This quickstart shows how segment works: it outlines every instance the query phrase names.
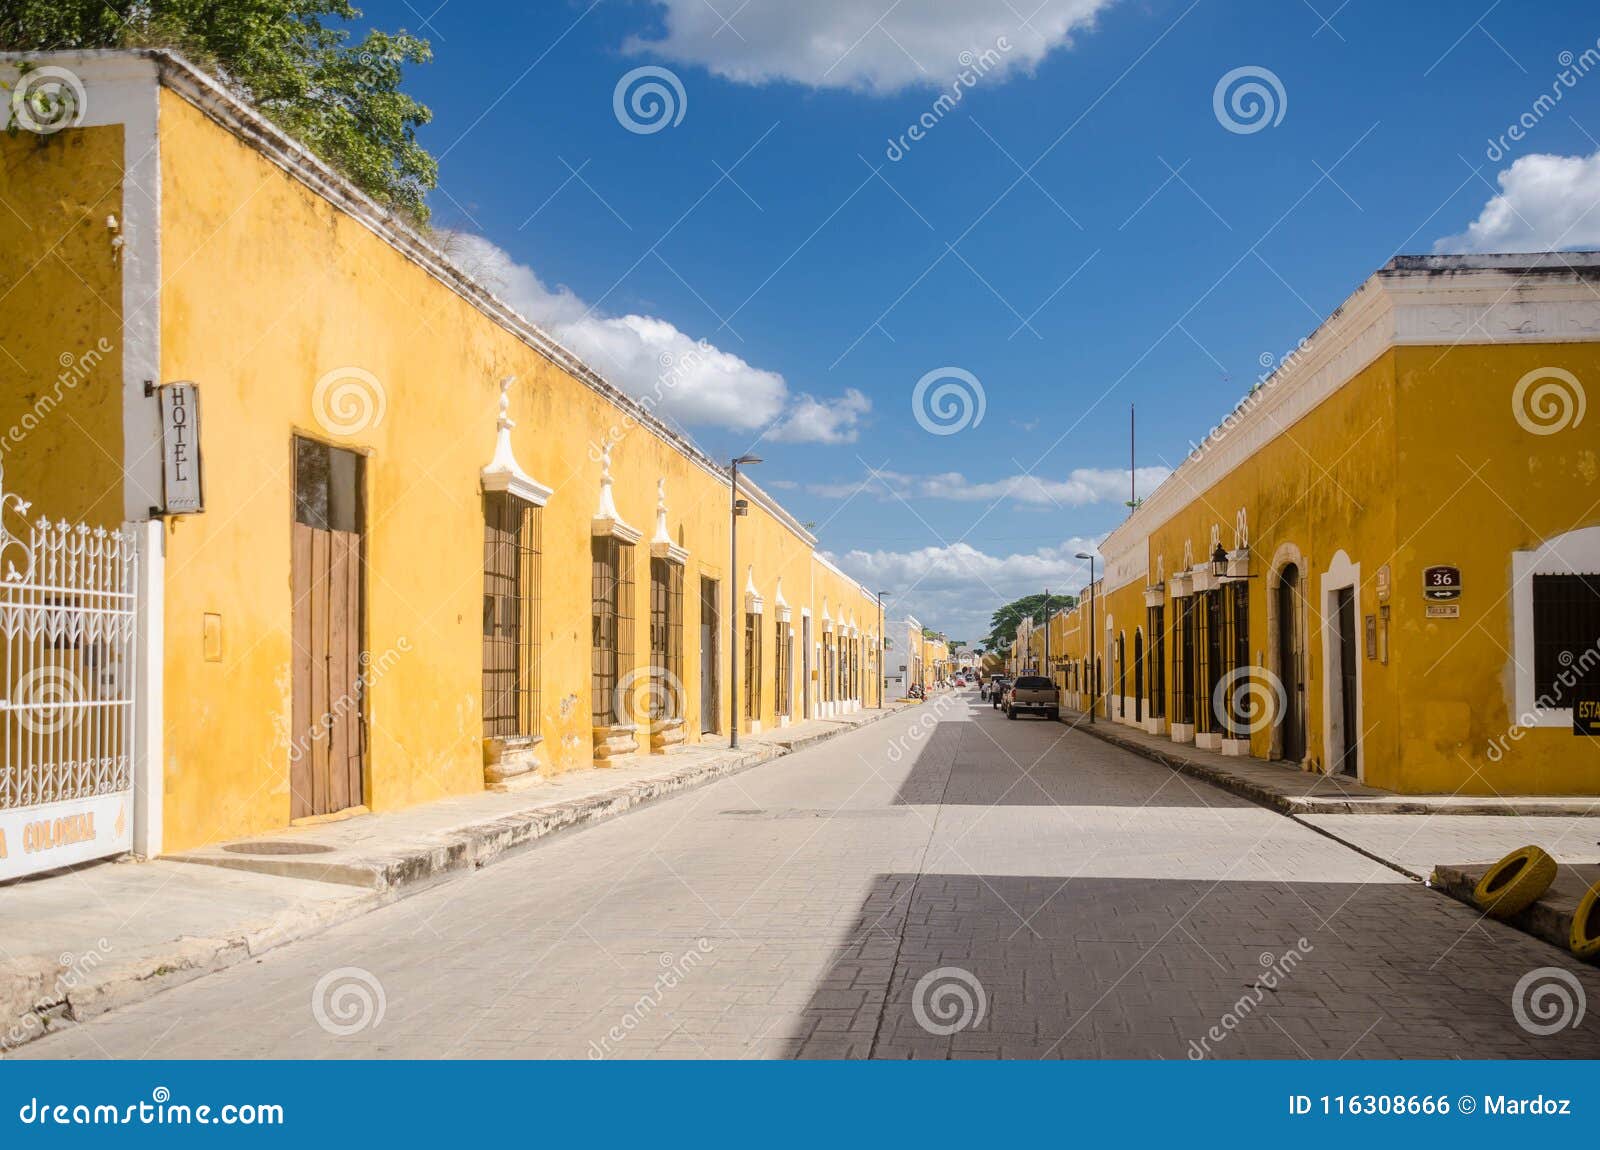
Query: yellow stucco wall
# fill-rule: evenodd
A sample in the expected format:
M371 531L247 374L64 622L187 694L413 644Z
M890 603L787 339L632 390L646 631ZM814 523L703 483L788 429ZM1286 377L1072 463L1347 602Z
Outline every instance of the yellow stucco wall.
M4 489L34 503L28 519L44 516L113 527L122 523L122 278L111 218L122 219L123 129L112 125L41 135L23 131L0 134L0 253L0 380L0 465L4 465ZM14 533L22 527L13 517L5 526Z
M728 572L727 483L565 372L353 218L274 165L169 89L161 93L163 378L198 380L203 400L207 513L171 523L167 531L166 849L262 832L289 818L291 439L299 433L366 454L366 649L387 668L369 690L368 802L381 811L481 789L481 622L483 514L478 475L493 451L500 378L517 377L509 396L517 458L526 472L555 490L542 516L541 677L545 768L551 773L591 764L589 526L599 498L601 444L611 443L615 501L624 520L645 533L634 554L634 663L649 662L649 538L655 526L657 481L664 478L672 537L690 550L684 584L684 673L688 737L700 736L699 580L720 580L722 725L727 730L727 650L736 624L727 611L730 582L742 605L748 564L764 602L762 719L773 723L773 628L778 577L794 614L797 712L801 608L820 616L825 595L837 620L853 611L863 634L876 619L876 603L856 585L816 563L806 542L755 504L740 528L739 572ZM313 395L319 378L357 367L378 381L368 419L319 408ZM202 616L222 617L223 657L207 663L201 649Z
M1576 737L1565 727L1524 729L1507 739L1515 719L1510 552L1531 549L1573 529L1600 524L1600 438L1594 422L1600 367L1600 343L1576 343L1408 348L1396 353L1397 421L1402 431L1395 492L1400 528L1394 560L1391 611L1391 671L1398 685L1393 737L1402 754L1401 790L1461 790L1465 793L1595 793L1600 790L1600 740ZM1525 373L1551 367L1568 370L1588 388L1589 413L1582 423L1547 435L1532 434L1513 417L1512 391ZM1460 567L1463 585L1460 619L1427 619L1421 591L1424 568L1440 564Z

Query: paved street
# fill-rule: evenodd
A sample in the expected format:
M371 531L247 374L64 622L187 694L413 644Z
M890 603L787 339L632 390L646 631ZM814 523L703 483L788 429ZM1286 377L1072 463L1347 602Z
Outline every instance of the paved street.
M563 836L514 859L23 1048L20 1057L1068 1057L1600 1057L1600 1025L1592 1021L1540 1037L1514 1018L1513 986L1536 967L1571 970L1594 1003L1600 976L1543 944L1492 922L1307 827L1042 719L1010 722L965 691L606 824Z

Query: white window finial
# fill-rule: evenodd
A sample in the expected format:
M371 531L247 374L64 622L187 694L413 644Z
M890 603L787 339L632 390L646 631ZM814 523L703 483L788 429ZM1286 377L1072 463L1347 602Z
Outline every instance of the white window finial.
M516 426L509 413L509 392L517 377L509 376L501 380L496 423L497 430L494 453L490 462L480 473L482 490L486 493L508 493L535 506L543 507L552 493L551 488L537 482L525 473L516 460L511 439L511 430Z

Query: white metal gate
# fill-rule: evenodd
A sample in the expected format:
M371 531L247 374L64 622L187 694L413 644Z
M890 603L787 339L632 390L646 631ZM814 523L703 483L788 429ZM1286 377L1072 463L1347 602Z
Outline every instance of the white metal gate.
M0 491L0 693L0 741L0 880L129 850L132 842L135 654L138 551L136 536L128 531L38 519L23 538L5 530L4 516L25 517L30 505L15 494Z

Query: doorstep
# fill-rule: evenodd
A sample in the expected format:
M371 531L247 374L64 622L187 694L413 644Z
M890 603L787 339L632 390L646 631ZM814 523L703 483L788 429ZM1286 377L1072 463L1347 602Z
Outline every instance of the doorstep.
M1091 725L1085 713L1063 711L1061 721L1086 733L1271 808L1292 815L1359 814L1488 815L1570 817L1600 813L1600 798L1580 796L1485 796L1450 794L1400 794L1361 784L1351 779L1300 770L1291 765L1203 750L1097 716Z
M457 797L401 811L282 829L253 837L248 844L277 843L300 853L249 853L219 845L139 863L122 856L0 885L0 910L7 928L0 960L0 1051L283 945L310 936L428 886L490 863L560 830L596 823L661 798L712 782L902 710L894 704L831 720L811 720L742 740L736 752L724 740L695 744L663 754L628 756L605 768L571 772L509 791Z

